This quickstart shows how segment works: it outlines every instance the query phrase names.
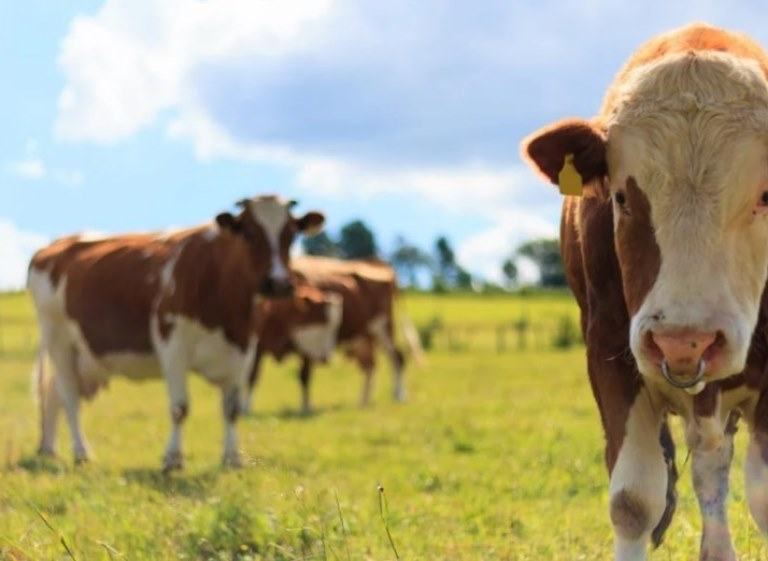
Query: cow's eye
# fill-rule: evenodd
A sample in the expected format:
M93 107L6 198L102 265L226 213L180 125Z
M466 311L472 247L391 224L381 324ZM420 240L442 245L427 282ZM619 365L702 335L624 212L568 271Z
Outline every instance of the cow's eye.
M753 211L753 216L764 216L768 215L768 190L762 192L759 198Z
M763 191L761 195L760 201L759 204L761 206L768 206L768 191Z

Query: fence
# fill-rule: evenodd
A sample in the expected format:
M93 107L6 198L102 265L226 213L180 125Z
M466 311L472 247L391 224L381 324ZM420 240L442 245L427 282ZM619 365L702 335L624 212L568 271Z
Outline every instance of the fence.
M581 343L581 334L575 321L569 314L556 317L544 318L534 321L523 318L503 323L473 323L443 322L438 316L427 322L415 325L425 350L448 351L452 352L479 351L502 353L531 350L537 351L568 348ZM38 337L36 321L31 317L21 315L3 314L0 309L0 357L9 359L16 358L28 358L36 352Z
M582 343L581 333L574 319L569 315L564 315L557 318L549 318L533 322L523 318L510 322L496 324L492 323L458 323L444 324L438 317L427 323L416 326L425 350L444 350L456 352L469 351L484 351L500 353L531 350L565 349Z

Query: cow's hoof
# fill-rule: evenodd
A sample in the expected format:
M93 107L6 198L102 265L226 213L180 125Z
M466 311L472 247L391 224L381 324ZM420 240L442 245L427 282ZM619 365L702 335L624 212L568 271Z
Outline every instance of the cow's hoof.
M406 401L406 396L404 391L400 391L402 392L395 392L393 396L393 400L397 403L405 403Z
M57 453L54 447L47 446L41 445L37 451L37 455L43 458L57 458Z
M82 466L86 465L90 463L90 459L89 455L85 454L87 455L76 455L74 458L74 465L77 466Z
M238 452L231 452L224 455L222 459L222 467L230 469L238 469L243 467L242 459Z
M175 452L171 453L167 453L164 458L163 465L163 473L168 474L174 471L178 471L183 469L184 465L183 456L181 452Z

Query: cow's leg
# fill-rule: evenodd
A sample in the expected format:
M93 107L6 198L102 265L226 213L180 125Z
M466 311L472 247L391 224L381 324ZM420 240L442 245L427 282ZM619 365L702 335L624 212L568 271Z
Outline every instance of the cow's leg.
M251 412L252 402L252 395L256 384L257 384L260 377L260 371L263 353L257 345L257 347L253 361L252 369L250 369L245 387L241 391L241 413L246 414Z
M610 498L610 515L614 531L615 561L640 561L646 559L647 548L654 529L662 519L667 505L668 467L660 438L663 415L653 403L646 390L642 389L633 402L629 410L625 427L625 433L611 475L609 492Z
M222 410L225 428L222 464L227 467L240 467L242 464L238 447L235 425L240 413L241 400L240 395L240 386L236 383L222 387Z
M733 453L733 436L736 431L737 416L732 415L726 427L723 440L716 445L707 448L695 447L692 452L692 462L693 482L702 517L703 529L700 554L701 561L735 561L736 556L732 543L727 520L726 506L729 484L729 474Z
M90 458L89 448L80 424L80 391L78 386L76 366L76 352L71 345L63 343L50 347L50 356L55 373L54 377L55 387L51 388L51 393L59 394L60 404L64 407L72 441L73 452L75 463L86 462ZM48 423L55 427L54 419L48 419Z
M391 364L393 376L393 397L395 401L400 402L405 401L405 392L403 381L404 355L397 347L395 343L391 320L388 319L384 322L375 322L371 327L371 331L383 349Z
M165 378L168 392L170 416L172 424L171 435L166 448L163 463L163 471L167 472L183 468L182 435L182 426L189 412L189 402L187 386L187 378L186 365L180 362L167 361L164 367Z
M38 359L37 388L40 412L41 430L41 438L38 453L42 455L56 456L56 436L59 413L62 405L56 385L51 373L46 373L46 362L47 352L41 352Z
M365 338L355 347L355 356L363 374L363 381L360 402L360 406L365 408L369 406L371 402L373 383L373 377L375 366L375 357L372 343L369 338Z
M306 415L311 413L312 409L310 394L310 385L312 373L312 361L307 357L302 355L302 363L300 369L299 376L301 387L302 398L301 409L302 413Z
M751 432L745 464L745 485L749 509L755 522L762 533L768 535L768 432L761 427L754 427Z

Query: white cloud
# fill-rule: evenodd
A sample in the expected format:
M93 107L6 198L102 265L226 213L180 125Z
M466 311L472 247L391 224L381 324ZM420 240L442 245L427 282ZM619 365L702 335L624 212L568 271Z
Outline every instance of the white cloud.
M46 236L20 229L10 221L0 218L0 290L20 289L26 284L26 272L29 261L33 253L47 242Z
M419 1L356 2L347 0L107 0L94 15L75 17L60 49L59 63L65 77L56 124L57 135L70 141L117 142L151 126L163 125L172 140L190 142L200 160L227 158L276 164L294 174L296 187L328 197L364 199L384 195L426 198L445 212L486 219L489 229L459 243L459 254L466 266L498 279L498 261L518 242L531 235L556 235L557 198L521 167L517 154L519 139L536 127L558 117L595 112L604 89L626 56L643 40L660 31L702 18L765 38L765 26L752 7L709 2L643 3L567 0L546 0L532 4L499 0L478 4Z
M29 180L38 180L43 178L46 174L46 167L40 158L36 157L31 157L7 164L6 169L11 173L22 179Z
M25 156L19 160L7 163L4 167L5 171L23 180L34 181L39 181L47 178L58 184L70 186L76 186L81 184L84 180L84 175L81 171L54 168L50 169L39 155L38 142L33 139L28 139L25 145Z

